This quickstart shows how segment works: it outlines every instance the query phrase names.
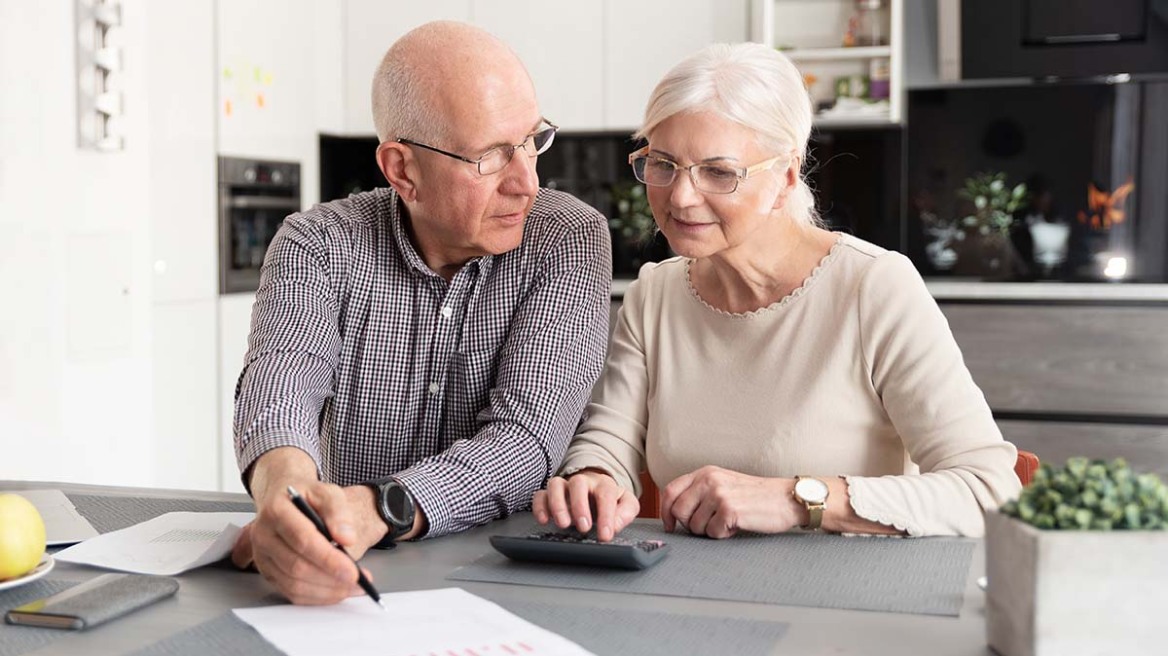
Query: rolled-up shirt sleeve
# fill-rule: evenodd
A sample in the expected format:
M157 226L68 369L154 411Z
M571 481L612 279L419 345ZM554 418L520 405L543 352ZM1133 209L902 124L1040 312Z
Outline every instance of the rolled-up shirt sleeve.
M320 418L324 402L334 394L334 377L340 355L340 340L338 324L339 300L330 276L330 246L324 229L295 215L286 219L268 247L253 310L247 355L235 390L234 441L236 458L246 487L251 467L262 454L278 447L290 446L302 449L311 456L321 471ZM332 252L338 252L337 244L331 244Z
M611 250L607 225L596 213L584 222L579 221L545 254L523 301L517 308L498 359L498 369L485 407L476 415L480 426L472 438L458 440L442 452L424 459L396 474L428 516L427 538L463 530L529 507L533 494L558 467L602 367L608 335L611 289Z

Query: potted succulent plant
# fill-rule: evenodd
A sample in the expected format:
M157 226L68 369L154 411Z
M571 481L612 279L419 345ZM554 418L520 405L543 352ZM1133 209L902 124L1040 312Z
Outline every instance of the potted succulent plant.
M1160 623L1168 612L1168 488L1153 474L1135 474L1122 458L1111 462L1072 457L1061 469L1044 463L1019 498L986 515L986 559L988 580L986 602L987 638L990 647L1004 656L1073 656L1081 654L1163 654L1168 650Z

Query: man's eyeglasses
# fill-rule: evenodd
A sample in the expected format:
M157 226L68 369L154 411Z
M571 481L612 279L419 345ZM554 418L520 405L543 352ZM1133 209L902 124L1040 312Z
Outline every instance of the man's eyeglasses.
M745 168L735 168L720 164L701 163L683 167L671 160L646 154L648 150L647 146L629 155L628 162L632 166L636 179L647 185L664 187L673 184L680 169L687 171L695 188L702 192L716 194L729 194L736 191L740 182L771 168L778 162L785 159L785 156L778 156Z
M435 152L457 160L476 165L478 172L481 176L491 175L500 171L511 161L516 151L522 148L528 156L533 158L547 151L551 146L558 127L545 119L541 119L547 126L528 135L522 143L495 147L485 152L477 159L472 159L406 138L399 137L396 142L415 146Z

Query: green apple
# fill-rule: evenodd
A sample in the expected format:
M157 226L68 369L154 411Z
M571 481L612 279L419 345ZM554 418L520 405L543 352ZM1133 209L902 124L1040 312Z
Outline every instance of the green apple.
M0 582L24 575L37 566L45 550L46 544L46 535L44 523L35 506L21 495L0 493Z

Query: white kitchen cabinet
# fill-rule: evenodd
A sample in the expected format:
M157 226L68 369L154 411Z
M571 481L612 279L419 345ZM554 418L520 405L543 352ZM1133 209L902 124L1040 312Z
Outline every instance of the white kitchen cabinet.
M471 22L471 0L427 0L423 2L387 2L383 0L347 0L344 5L344 66L343 70L345 107L345 124L349 134L375 134L371 105L371 87L374 73L389 46L400 37L415 27L433 20L445 19Z
M234 454L233 437L234 394L236 383L243 367L251 321L251 313L255 298L255 293L222 295L219 300L218 328L219 354L218 360L219 388L218 408L220 475L218 483L221 491L244 492Z
M197 301L153 304L151 311L153 340L151 361L154 401L152 433L155 479L157 485L177 489L216 490L219 486L219 456L217 416L216 300L211 298Z
M645 106L653 89L664 74L685 57L712 43L745 41L748 37L749 15L747 2L743 0L644 0L636 2L605 0L605 107L606 127L615 130L633 130L641 124Z
M509 43L525 64L533 79L544 116L567 131L591 131L604 129L604 7L601 3L572 0L512 0L505 2L486 0L473 0L473 22Z
M545 116L568 131L631 130L639 125L647 97L663 73L687 55L713 42L740 42L749 35L748 0L665 0L584 2L564 0L509 0L501 3L488 0L442 0L406 5L375 0L346 0L344 23L344 124L346 134L374 134L370 95L373 74L389 44L411 29L430 20L447 19L471 22L497 35L513 47L531 72Z
M302 204L306 206L318 201L318 136L321 126L336 122L335 103L329 101L343 91L336 79L342 71L337 39L328 36L340 29L343 5L312 0L234 0L216 3L216 112L218 128L218 155L300 162L302 169Z
M195 2L143 5L147 12L146 47L151 55L140 62L147 79L145 104L149 120L148 156L152 164L148 180L142 189L149 199L151 265L154 303L213 299L217 294L216 183L214 166L210 159L215 151L215 115L208 103L215 93L215 72L209 64L215 58L215 13L211 4ZM174 34L181 32L185 37L176 42Z

